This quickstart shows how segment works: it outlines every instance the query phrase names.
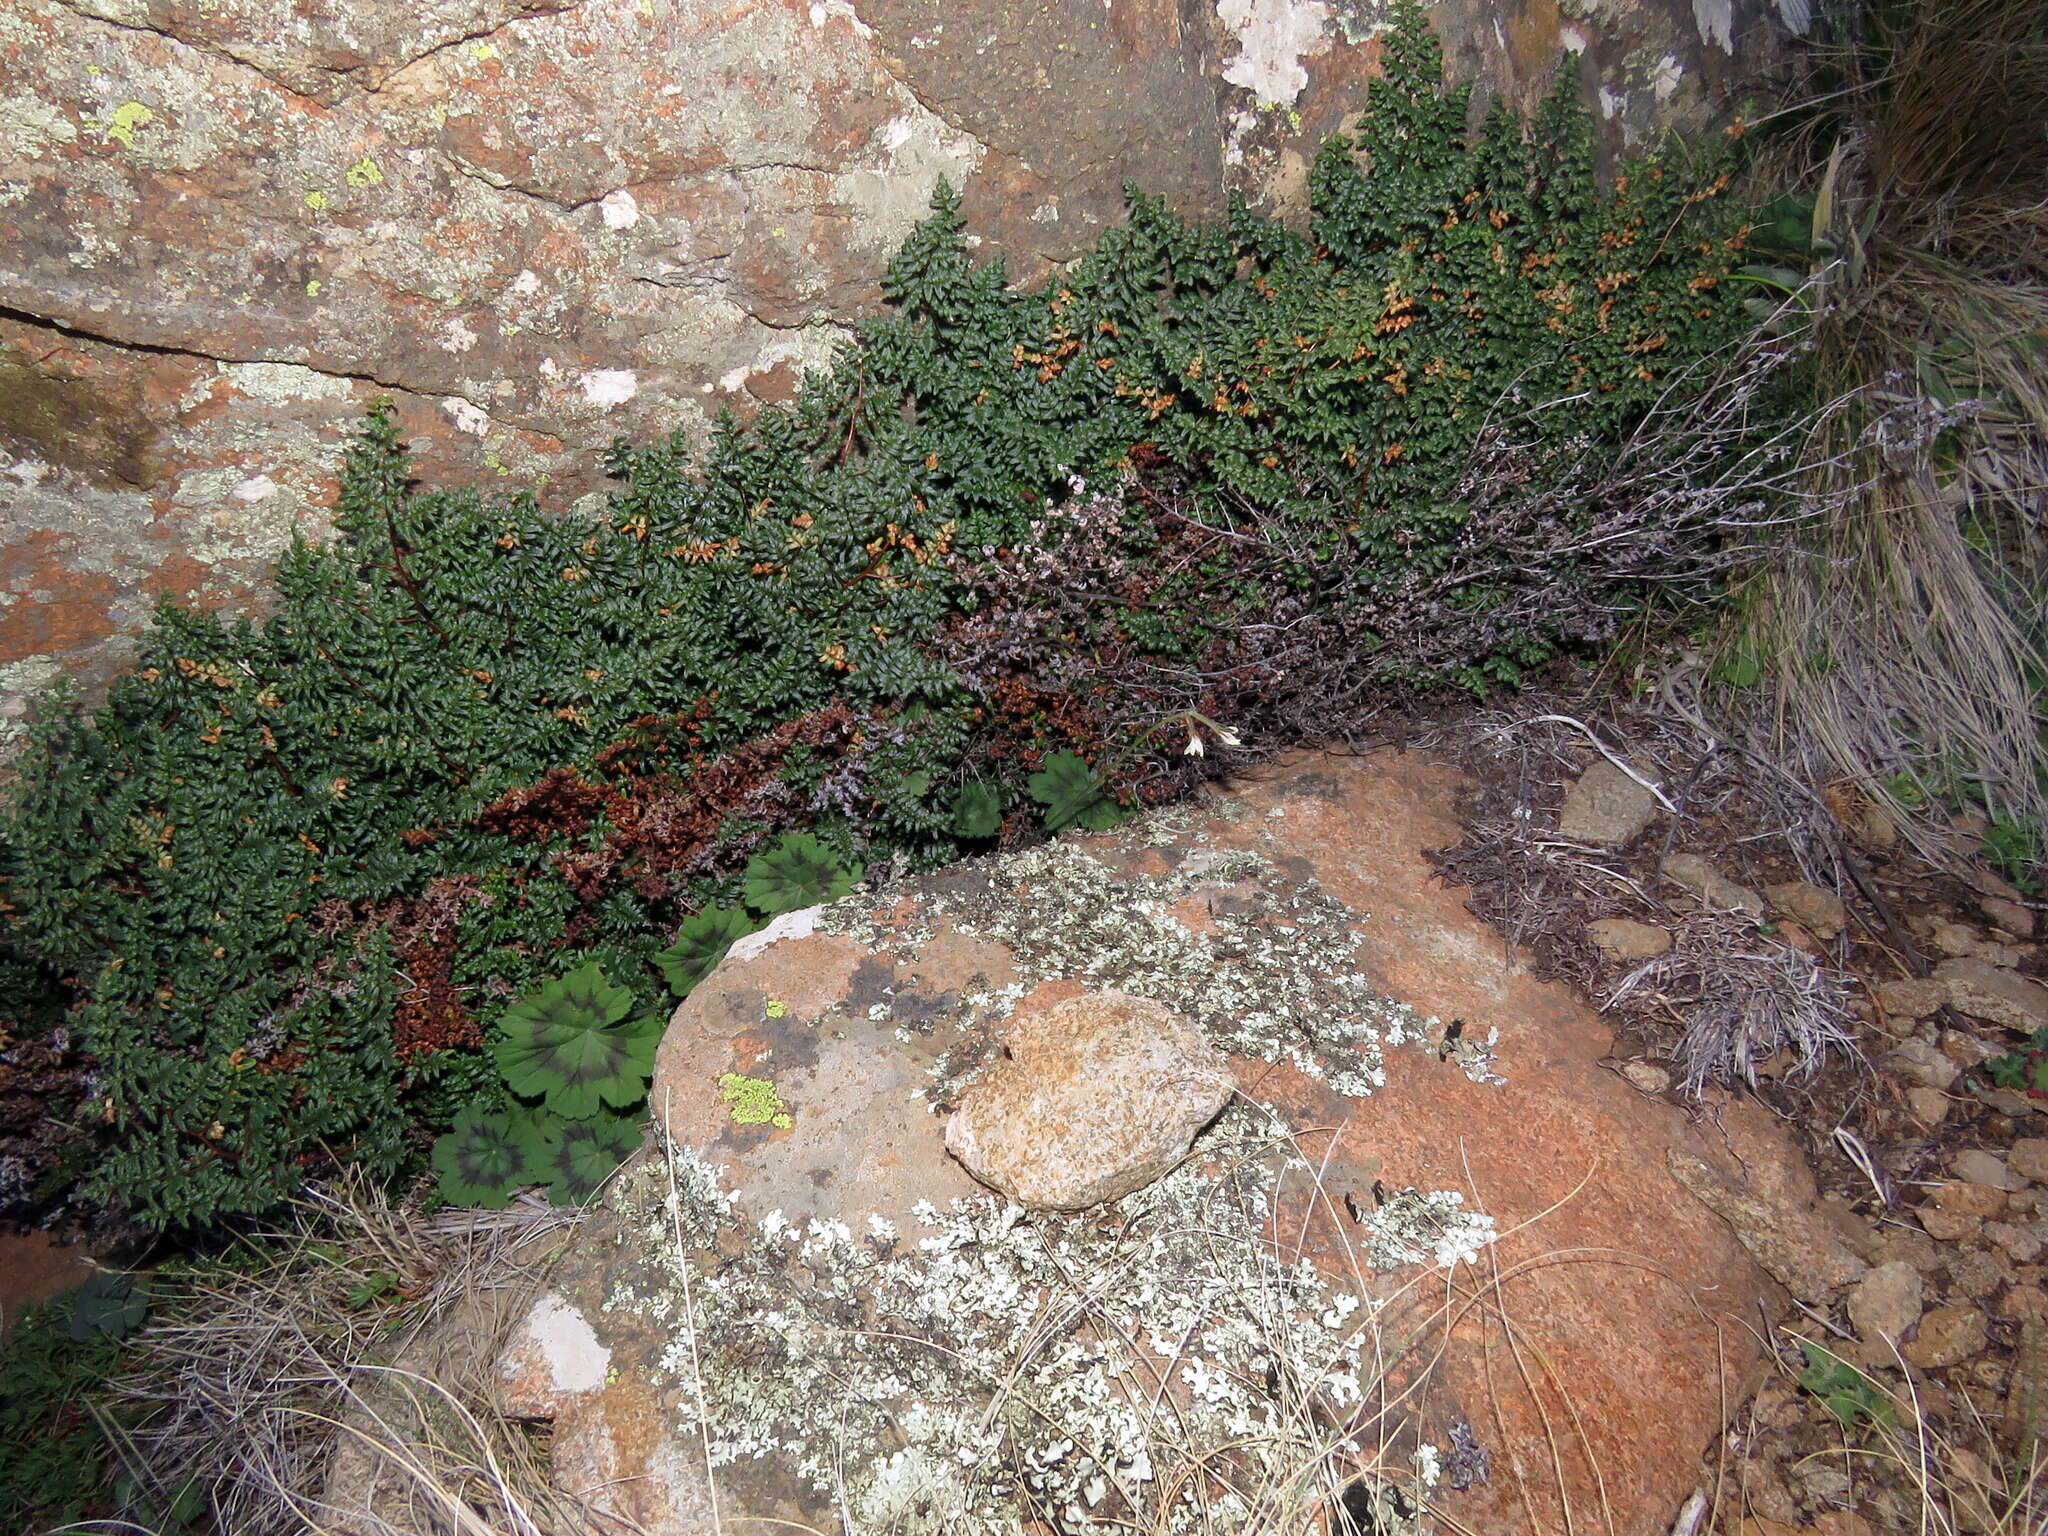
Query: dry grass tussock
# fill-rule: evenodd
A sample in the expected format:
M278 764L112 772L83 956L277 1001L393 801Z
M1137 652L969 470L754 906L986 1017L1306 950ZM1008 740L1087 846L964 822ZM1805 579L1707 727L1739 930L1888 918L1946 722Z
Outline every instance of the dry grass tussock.
M1470 889L1468 906L1501 930L1510 948L1545 976L1564 979L1647 1039L1661 1041L1687 1095L1711 1082L1757 1088L1759 1067L1789 1058L1788 1083L1813 1077L1828 1061L1861 1063L1842 944L1801 949L1747 915L1691 902L1660 870L1667 855L1697 849L1740 876L1743 855L1772 851L1800 877L1825 890L1854 892L1870 883L1826 802L1768 760L1733 746L1703 721L1689 700L1668 689L1636 708L1532 694L1434 733L1429 743L1460 761L1480 782L1460 845L1435 856L1441 874ZM1671 808L1659 831L1631 849L1607 848L1570 841L1556 829L1564 787L1601 754L1622 758L1653 785ZM1672 936L1667 952L1631 961L1606 955L1586 939L1589 920L1628 919L1662 928Z
M485 1378L509 1325L522 1314L546 1265L584 1216L531 1197L502 1212L455 1210L423 1215L398 1207L367 1181L350 1180L310 1192L291 1227L248 1245L242 1262L197 1271L137 1342L135 1368L110 1382L126 1430L116 1432L127 1471L166 1508L186 1489L194 1490L214 1530L242 1536L519 1536L623 1529L592 1522L586 1510L551 1489L530 1436L491 1412Z
M2039 713L2048 568L2048 18L2037 0L1907 0L1845 7L1809 58L1809 100L1789 110L1801 123L1787 150L1811 234L1776 273L1793 292L1780 318L1803 328L1812 345L1817 393L1834 403L1813 418L1805 499L1820 513L1753 581L1748 630L1732 640L1738 672L1758 662L1777 679L1766 702L1743 690L1754 733L1815 783L1851 779L1886 804L1923 853L1941 863L1953 858L1943 805L1966 801L2037 837L2048 809Z

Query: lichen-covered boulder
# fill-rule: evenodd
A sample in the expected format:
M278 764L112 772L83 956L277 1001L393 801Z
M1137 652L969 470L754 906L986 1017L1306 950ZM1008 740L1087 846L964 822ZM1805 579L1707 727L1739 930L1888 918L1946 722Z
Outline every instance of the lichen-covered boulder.
M945 1126L945 1145L977 1178L1025 1207L1080 1211L1131 1193L1156 1180L1185 1155L1196 1133L1215 1119L1235 1088L1226 1059L1188 1021L1160 1002L1111 992L1087 994L1019 1020L1004 1036L1004 1056L967 1090Z
M1034 1510L1158 1529L1310 1530L1340 1497L1390 1532L1428 1523L1489 1533L1564 1528L1568 1504L1625 1536L1667 1530L1780 1295L1730 1231L1670 1175L1669 1158L1795 1183L1804 1170L1764 1117L1731 1103L1710 1135L1601 1068L1610 1037L1588 1007L1506 963L1496 938L1430 877L1419 850L1454 841L1449 777L1411 757L1301 758L1189 808L854 896L817 912L804 932L720 965L680 1006L664 1041L652 1090L661 1144L616 1181L608 1213L553 1277L547 1333L608 1364L540 1403L553 1369L521 1371L520 1411L553 1418L557 1477L653 1532L709 1531L709 1518L792 1520L820 1529L1014 1533ZM1228 1061L1237 1092L1178 1165L1159 1180L1086 1212L1031 1210L982 1188L944 1148L947 1118L1008 1069L1003 1049L1074 999L1107 990L1172 1008Z

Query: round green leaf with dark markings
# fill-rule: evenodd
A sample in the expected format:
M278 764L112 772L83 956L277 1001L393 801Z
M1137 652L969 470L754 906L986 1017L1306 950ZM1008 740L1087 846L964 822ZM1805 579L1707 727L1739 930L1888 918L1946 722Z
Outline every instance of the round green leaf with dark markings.
M74 1296L69 1332L72 1341L82 1342L97 1334L118 1340L140 1327L147 1314L149 1305L147 1279L118 1271L95 1269Z
M528 1167L529 1177L547 1186L552 1200L559 1204L576 1204L587 1200L639 1145L644 1125L640 1118L604 1112L585 1120L556 1120L541 1135Z
M851 890L863 871L846 869L817 837L802 833L788 833L754 856L747 866L743 890L747 904L771 916L839 899Z
M1076 824L1100 831L1115 825L1122 818L1119 808L1104 794L1102 782L1087 762L1076 754L1063 752L1047 756L1041 772L1031 775L1027 782L1030 792L1045 808L1045 824L1048 832L1057 832Z
M706 907L684 921L671 944L654 957L675 996L684 997L719 963L732 943L757 929L757 925L744 910Z
M473 1106L458 1113L451 1130L436 1140L431 1160L437 1174L440 1195L451 1204L502 1209L508 1204L513 1190L529 1182L527 1168L533 1154L532 1141L512 1115Z
M624 1109L643 1099L660 1035L660 1020L654 1016L623 1022L633 1003L631 992L610 982L596 964L585 964L509 1007L502 1016L493 1054L507 1085L526 1098L541 1098L549 1111L575 1120L596 1114L602 1104Z
M980 781L972 781L962 786L954 797L951 808L951 830L962 839L979 840L994 836L1000 830L1003 812L1003 799L1000 791L996 786Z

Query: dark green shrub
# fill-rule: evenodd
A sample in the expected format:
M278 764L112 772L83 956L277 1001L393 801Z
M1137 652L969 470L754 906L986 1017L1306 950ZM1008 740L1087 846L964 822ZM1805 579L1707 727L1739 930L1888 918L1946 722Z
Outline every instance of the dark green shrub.
M716 935L678 927L704 907L780 909L833 895L863 865L928 866L1004 829L1003 806L1043 807L1043 826L1102 825L1185 779L1191 718L1255 725L1273 741L1334 726L1375 687L1508 681L1563 642L1601 636L1709 535L1694 513L1577 491L1741 326L1721 283L1742 241L1720 166L1653 156L1596 187L1586 118L1566 80L1532 131L1497 108L1474 143L1417 7L1403 4L1358 142L1332 141L1314 167L1314 228L1302 237L1237 207L1220 227L1190 227L1134 192L1130 219L1044 293L1011 292L1000 264L970 265L956 199L946 190L887 271L893 307L785 410L719 426L708 448L613 446L620 488L598 520L543 515L530 497L413 491L392 420L375 411L349 457L331 546L294 548L280 565L275 616L255 625L166 606L137 666L91 723L51 720L36 738L11 829L15 942L78 983L77 1031L102 1073L87 1116L105 1147L89 1191L160 1224L268 1208L333 1159L388 1173L421 1147L410 1126L459 1124L470 1186L504 1091L481 1048L507 1043L506 1009L564 974L594 963L642 1009L701 972Z

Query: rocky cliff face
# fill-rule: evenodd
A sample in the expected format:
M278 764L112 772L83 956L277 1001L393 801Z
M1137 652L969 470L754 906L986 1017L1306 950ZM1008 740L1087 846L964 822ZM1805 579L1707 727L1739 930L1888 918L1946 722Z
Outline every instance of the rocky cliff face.
M26 693L65 672L104 677L160 593L240 610L294 530L319 536L345 431L371 395L393 396L427 477L531 487L559 505L601 489L604 442L701 432L719 409L779 401L875 301L878 274L942 177L965 187L972 226L1021 281L1044 277L1117 218L1127 179L1192 212L1217 211L1231 188L1281 210L1297 206L1313 146L1359 106L1376 57L1374 0L545 0L9 0L0 29L0 732L20 718ZM1434 12L1455 68L1526 101L1571 50L1617 141L1711 109L1742 50L1793 15L1747 13L1733 0L1448 0Z

